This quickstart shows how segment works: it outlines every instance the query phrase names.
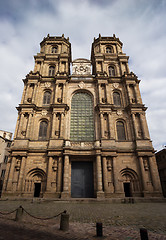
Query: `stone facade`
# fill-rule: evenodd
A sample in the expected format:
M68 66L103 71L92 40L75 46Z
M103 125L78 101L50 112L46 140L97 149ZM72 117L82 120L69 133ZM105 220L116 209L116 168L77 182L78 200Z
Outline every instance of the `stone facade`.
M163 192L163 196L166 197L166 148L163 149L155 154L156 155L156 159L158 167L159 174L161 183L162 190Z
M24 80L24 88L21 103L18 108L18 118L9 162L3 190L3 196L11 196L57 198L94 197L98 198L129 197L140 197L161 196L161 189L154 151L149 135L145 114L147 108L143 105L139 89L140 81L134 73L129 71L128 58L122 51L122 42L117 37L99 37L92 42L91 60L81 59L71 60L71 45L68 38L63 37L52 37L48 36L40 43L41 51L35 57L35 69L29 73ZM71 63L73 67L70 74Z
M5 131L1 130L0 131L0 195L1 197L2 186L3 188L3 183L5 176L6 168L9 155L9 150L11 145L12 139L11 141L12 135L12 133L10 132Z

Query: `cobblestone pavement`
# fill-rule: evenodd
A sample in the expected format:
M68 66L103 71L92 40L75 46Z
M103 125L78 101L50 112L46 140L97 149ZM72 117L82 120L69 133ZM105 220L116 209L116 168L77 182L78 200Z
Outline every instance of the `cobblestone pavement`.
M139 230L140 228L144 228L148 229L149 240L166 240L166 203L137 203L131 204L102 202L81 202L49 201L4 201L0 200L0 212L8 212L15 209L21 205L31 214L38 217L47 217L54 216L66 209L70 216L70 226L69 231L64 232L59 230L60 217L49 220L40 220L32 218L25 213L21 222L16 222L12 220L15 219L15 213L5 216L0 214L0 230L1 232L0 239L10 240L11 239L32 239L55 239L59 240L64 239L97 239L95 227L96 222L103 222L103 231L104 239L114 239L123 240L140 239ZM9 238L5 237L6 232L5 229L8 229ZM22 237L21 238L17 237L19 233Z

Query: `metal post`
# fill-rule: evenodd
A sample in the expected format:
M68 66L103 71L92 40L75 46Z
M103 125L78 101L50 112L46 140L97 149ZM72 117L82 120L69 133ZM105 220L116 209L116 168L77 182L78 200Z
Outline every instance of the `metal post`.
M17 221L21 221L22 219L23 213L23 209L21 205L16 211L16 215L15 220Z
M102 237L103 235L103 230L102 223L96 223L96 233L97 237Z
M143 228L140 229L140 234L141 240L148 240L148 234L147 229Z
M68 214L65 212L61 214L60 226L60 230L66 231L69 230L69 214Z

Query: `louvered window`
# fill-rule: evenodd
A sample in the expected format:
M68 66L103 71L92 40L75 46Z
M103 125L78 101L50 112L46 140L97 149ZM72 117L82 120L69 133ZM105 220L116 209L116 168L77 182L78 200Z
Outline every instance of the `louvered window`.
M111 77L115 76L115 68L113 66L109 66L109 70L108 68L109 72L109 76Z
M124 124L122 121L119 121L116 123L117 133L118 140L126 140L126 138Z
M113 51L112 47L107 47L106 49L106 53L113 53Z
M55 74L55 67L54 66L50 66L49 69L49 76L54 76Z
M117 106L121 106L121 101L120 94L118 92L114 92L113 95L114 105Z
M52 47L52 53L57 53L58 47L56 46L54 47Z
M40 124L39 133L39 139L46 139L47 135L47 131L48 123L46 121L42 121Z
M43 100L43 104L45 105L50 104L51 97L51 93L47 91L44 93Z

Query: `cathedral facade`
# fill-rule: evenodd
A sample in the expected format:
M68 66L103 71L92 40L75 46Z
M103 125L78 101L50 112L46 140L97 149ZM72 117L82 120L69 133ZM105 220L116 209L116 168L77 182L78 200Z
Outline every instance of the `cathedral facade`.
M48 35L40 44L41 50L35 57L35 69L29 73L24 80L24 88L21 102L17 108L18 116L13 143L11 147L9 160L7 166L3 190L3 196L58 198L104 198L127 197L161 197L161 189L153 146L149 134L145 113L147 109L142 102L139 87L140 81L134 73L129 70L128 61L129 57L122 51L122 43L116 36L106 37L99 36L92 44L91 53L91 60L81 58L72 61L71 54L71 45L68 38L63 37L52 37Z

